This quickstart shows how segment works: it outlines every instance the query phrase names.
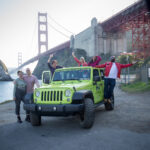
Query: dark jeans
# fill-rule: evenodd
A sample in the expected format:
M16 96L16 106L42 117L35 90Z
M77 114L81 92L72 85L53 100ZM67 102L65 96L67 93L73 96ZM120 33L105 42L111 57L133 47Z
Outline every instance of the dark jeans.
M24 103L26 104L30 104L30 103L33 99L33 93L27 93L24 98ZM26 109L26 115L30 115L30 111L27 111Z
M111 78L105 78L104 81L104 98L106 99L110 99L113 93L114 88L116 83L116 80Z
M20 115L20 107L21 101L24 102L24 100L25 92L19 89L16 89L16 94L15 92L16 100L15 99L16 108L15 109L16 115Z

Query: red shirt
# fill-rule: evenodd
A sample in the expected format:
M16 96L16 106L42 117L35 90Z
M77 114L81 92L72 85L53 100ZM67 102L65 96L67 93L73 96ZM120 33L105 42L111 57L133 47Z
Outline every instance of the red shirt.
M74 59L78 64L78 66L87 66L89 65L85 62L82 64L75 56Z
M106 62L105 64L97 65L96 68L105 68L105 76L108 77L109 75L109 73L111 69L113 62ZM116 63L116 64L118 71L117 77L120 78L121 70L121 69L129 67L133 65L134 64L124 64Z

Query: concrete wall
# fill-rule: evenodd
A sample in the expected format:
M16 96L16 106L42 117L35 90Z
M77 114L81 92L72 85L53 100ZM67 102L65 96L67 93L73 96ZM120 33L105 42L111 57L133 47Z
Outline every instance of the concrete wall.
M71 38L71 48L77 49L78 48L86 50L86 51L89 56L93 56L99 54L99 46L102 45L102 40L99 42L98 38L100 33L102 33L102 31L100 30L102 30L100 26L98 26L97 21L96 17L95 19L94 17L91 21L91 26L86 29L73 37L72 35Z
M94 29L90 27L88 28L82 32L80 33L75 36L74 48L77 49L75 48L85 49L89 56L91 56L95 54L95 39L94 34L95 36L94 31Z
M122 32L114 33L107 33L103 32L103 30L100 24L97 23L97 19L95 18L94 17L91 21L91 26L86 29L78 34L74 36L71 36L71 48L76 49L78 48L86 50L87 54L90 56L99 55L97 54L105 53L103 54L109 53L112 55L118 55L122 52L127 52L127 40L126 33L120 33Z
M119 33L109 34L109 32L106 38L105 37L106 42L104 43L105 51L104 49L105 53L110 53L112 55L118 55L123 52L127 52L127 45L126 34L124 33Z

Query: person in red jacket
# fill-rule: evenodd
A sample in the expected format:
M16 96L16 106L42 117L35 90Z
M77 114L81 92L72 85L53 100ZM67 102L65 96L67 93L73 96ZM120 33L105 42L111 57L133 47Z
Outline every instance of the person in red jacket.
M94 67L99 64L100 60L101 62L101 57L99 56L94 56L90 62L89 61L88 66L90 66Z
M73 51L72 54L72 55L74 59L78 64L78 66L88 66L88 65L85 61L84 57L80 57L80 60L78 60Z
M116 63L115 60L115 56L112 56L111 58L111 62L106 62L105 64L97 65L96 68L105 68L105 72L104 87L104 102L108 102L111 103L111 100L110 99L113 93L114 88L116 83L116 79L119 78L120 78L121 70L121 69L129 67L133 65L134 64L124 64Z

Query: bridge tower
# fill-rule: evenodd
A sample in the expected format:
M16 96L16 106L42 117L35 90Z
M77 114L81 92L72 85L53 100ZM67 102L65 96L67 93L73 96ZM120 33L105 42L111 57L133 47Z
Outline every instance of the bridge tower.
M18 52L18 68L21 64L22 66L22 53L20 52Z
M46 50L47 52L48 48L48 33L47 18L47 13L40 13L39 11L38 16L38 54L39 56L42 50Z

